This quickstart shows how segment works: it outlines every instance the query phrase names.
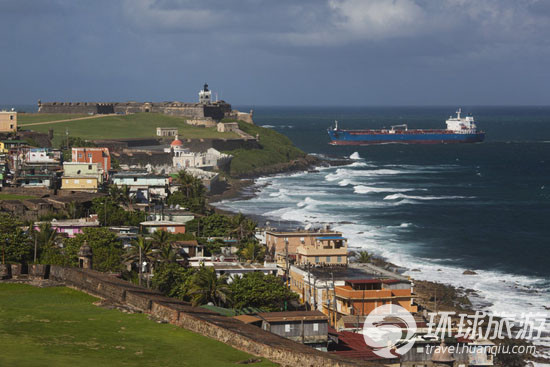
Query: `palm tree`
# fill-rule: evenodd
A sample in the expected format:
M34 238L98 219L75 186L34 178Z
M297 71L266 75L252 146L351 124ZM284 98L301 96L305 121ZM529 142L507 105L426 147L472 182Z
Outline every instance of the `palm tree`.
M253 261L258 261L262 260L265 256L265 248L261 246L254 242L250 242L245 245L245 247L241 249L241 256L242 256L247 260Z
M172 248L171 244L165 244L159 249L161 250L157 250L157 261L161 262L162 263L175 263L177 259L177 255L176 251Z
M193 187L195 183L195 178L191 175L182 170L183 171L179 171L177 175L176 180L181 186L181 187L186 194L186 198L190 198L193 190Z
M217 306L222 306L230 302L231 295L230 297L231 291L229 286L227 283L228 274L217 276L214 268L202 266L193 277L190 289L190 294L192 297L192 304L195 306L206 304L210 302Z
M240 213L232 218L232 224L234 229L230 232L236 234L238 239L241 241L244 239L247 239L253 236L255 231L256 226L255 222L249 219L241 213Z
M366 251L359 251L358 254L357 261L360 263L366 263L370 262L372 255L370 254Z
M165 246L169 242L170 238L170 234L166 231L162 230L158 230L153 233L152 238L152 242L154 246L158 249L160 249Z
M156 255L155 249L151 241L146 240L143 236L139 236L136 240L133 241L133 246L131 251L126 258L126 260L134 261L138 261L139 275L139 285L141 285L142 278L142 274L143 262L146 262L149 267L149 270L152 271L152 265L155 259Z

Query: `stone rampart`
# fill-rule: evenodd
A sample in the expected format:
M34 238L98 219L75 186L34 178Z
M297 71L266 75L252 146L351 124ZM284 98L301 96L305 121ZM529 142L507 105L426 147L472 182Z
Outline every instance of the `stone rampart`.
M283 366L328 367L379 366L375 364L353 360L349 360L317 350L270 333L252 325L242 323L235 319L222 316L205 309L194 307L185 302L166 297L156 291L143 288L104 273L89 270L51 266L49 270L49 279L61 281L68 285L105 299L121 303L151 315L156 318L217 340L248 353L266 358Z

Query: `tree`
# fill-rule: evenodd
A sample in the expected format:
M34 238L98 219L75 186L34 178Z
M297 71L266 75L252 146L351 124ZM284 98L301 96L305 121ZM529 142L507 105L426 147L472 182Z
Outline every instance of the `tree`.
M12 216L2 213L0 216L0 242L1 256L0 260L2 264L14 262L17 263L27 263L31 261L33 252L33 246L29 238L20 227L24 223L22 223Z
M151 241L146 240L143 236L139 236L136 240L133 241L133 246L131 252L126 256L126 260L129 260L138 263L139 275L139 283L141 286L142 276L143 262L146 262L151 272L152 266L156 258L157 254L153 245Z
M181 187L174 193L168 197L167 204L172 205L178 205L183 206L194 212L203 213L206 211L206 190L201 180L193 176L182 170L176 175L175 180Z
M362 263L368 263L371 261L372 255L370 254L366 251L359 251L358 253L357 262Z
M239 250L239 253L244 259L255 262L256 261L263 261L265 257L266 248L262 246L256 242L251 241L247 243L244 247Z
M33 224L30 229L31 238L36 246L37 253L41 264L54 264L65 265L66 263L63 258L61 249L58 245L59 236L57 231L54 227L53 229L50 223L47 222L41 223L37 229L35 229Z
M272 275L266 275L260 272L247 273L242 277L236 277L233 281L230 286L233 297L233 307L238 309L246 307L256 307L264 309L268 311L281 311L285 309L285 305L292 300L297 300L298 296L289 289L279 277Z
M69 264L73 266L78 266L78 252L85 241L92 249L93 253L93 265L94 269L105 272L108 271L120 271L123 252L123 248L122 244L114 233L105 228L85 228L82 233L66 240L64 245L63 252L67 259Z
M186 224L186 231L188 232L195 233L197 237L221 237L228 236L232 228L232 224L231 217L226 215L216 213L211 215L203 217L197 217L191 221Z
M213 267L208 267L202 266L195 274L193 277L189 294L191 296L192 304L195 306L206 304L210 302L217 306L222 306L230 303L231 297L231 290L227 282L228 276L225 274L218 277Z
M238 214L233 216L231 220L232 224L232 228L231 233L236 235L236 236L240 241L252 238L254 235L257 223L245 216L241 213Z
M103 226L116 226L120 225L127 226L137 226L146 219L146 213L139 211L129 211L125 210L113 201L110 196L108 197L97 198L92 201L92 211L97 214L102 225Z
M154 287L164 294L170 297L176 297L188 301L189 299L189 290L193 276L195 273L195 269L183 267L175 263L168 264L161 264L155 272L152 283Z

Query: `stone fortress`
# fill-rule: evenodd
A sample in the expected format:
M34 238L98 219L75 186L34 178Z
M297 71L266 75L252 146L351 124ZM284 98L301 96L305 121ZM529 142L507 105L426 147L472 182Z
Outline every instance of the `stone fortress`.
M38 113L57 113L80 114L122 114L145 113L160 113L173 116L185 117L192 119L210 119L215 121L219 121L224 118L233 118L252 123L253 110L248 113L240 112L236 110L232 110L231 105L223 100L217 101L212 101L212 93L208 88L208 84L205 83L203 88L199 93L199 99L198 103L174 102L137 102L133 101L127 102L44 102L38 101Z

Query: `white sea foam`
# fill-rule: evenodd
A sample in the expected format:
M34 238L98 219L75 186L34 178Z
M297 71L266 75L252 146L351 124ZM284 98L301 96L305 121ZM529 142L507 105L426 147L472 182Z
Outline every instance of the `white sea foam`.
M456 199L473 198L475 197L459 196L420 196L401 194L397 193L399 194L394 194L388 195L382 200L399 200L403 199L416 200L449 200Z
M266 124L267 125L260 125L261 127L268 128L275 128L275 126Z
M399 192L420 191L424 191L427 189L422 189L402 188L380 187L376 187L361 185L356 185L358 186L354 186L354 192L360 194L376 193L393 192Z
M356 152L352 153L349 157L350 159L357 160L361 159L361 158L358 152Z

